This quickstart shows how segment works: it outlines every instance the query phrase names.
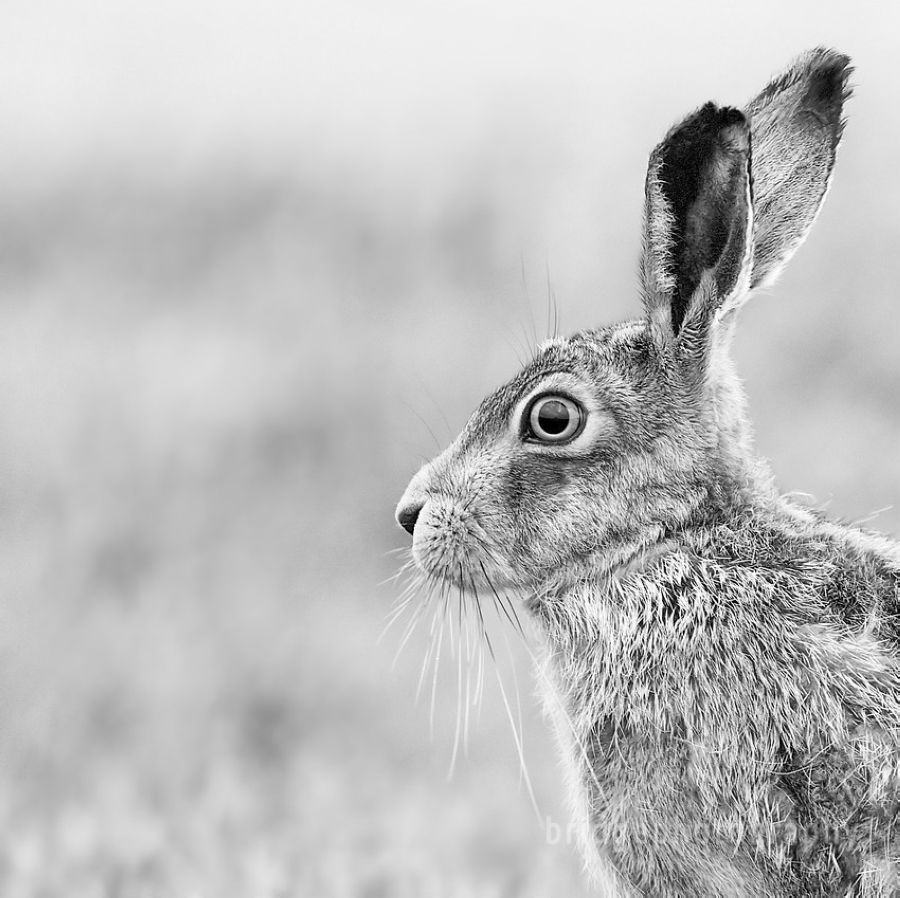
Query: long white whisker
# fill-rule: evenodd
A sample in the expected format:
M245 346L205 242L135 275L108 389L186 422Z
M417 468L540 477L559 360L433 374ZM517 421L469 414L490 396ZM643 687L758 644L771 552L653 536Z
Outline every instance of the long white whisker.
M523 640L528 640L517 613L511 602L504 600L493 585L483 565L482 570L494 597L495 602L495 606L500 608L512 627L520 634Z
M534 668L544 684L544 694L549 695L559 711L571 734L580 755L584 763L585 769L597 788L601 790L601 785L595 773L582 737L569 711L565 706L555 686L550 679L544 664L536 657L530 646L526 640L525 646ZM523 601L527 598L520 594Z
M452 778L455 768L458 752L462 727L463 707L462 703L463 699L462 674L463 665L462 636L460 631L459 640L459 650L457 654L457 706L453 745L448 778ZM461 615L462 601L462 590L461 586L458 590L458 598ZM461 627L461 616L459 619Z
M431 624L429 630L429 644L426 652L416 690L416 701L419 700L429 667L431 661L437 648L437 630L441 619L440 606L440 600L433 602L433 612ZM441 588L442 594L448 587L446 581L441 582Z
M489 638L487 634L481 604L480 597L476 590L475 597L475 605L479 627L480 638L478 641L478 673L476 679L476 686L475 695L473 700L479 711L479 720L482 705L484 682L484 672L485 664L484 651L486 643L493 654Z
M414 583L404 591L410 594L401 597L401 598L389 614L385 625L378 639L379 644L399 619L401 619L410 606L412 602L417 596L418 583ZM416 608L422 608L421 602Z
M523 293L525 301L529 314L529 318L531 326L531 337L530 348L534 353L539 343L536 321L534 311L529 292L526 275L524 256L521 259L521 276Z
M448 420L440 404L435 400L434 396L424 383L422 381L422 387L427 397L439 414L442 420L448 435L448 440L452 441L455 435L455 433Z
M482 617L482 628L491 656L497 681L504 707L512 732L519 760L520 772L520 780L525 783L531 804L538 822L542 819L528 770L525 756L523 735L524 731L520 693L513 655L504 631L504 639L506 643L509 660L512 668L516 692L517 715L513 714L512 707L504 685L497 657L489 638ZM493 594L497 594L483 565L481 565L482 572ZM471 582L473 591L477 596L477 588L473 578Z
M411 555L407 559L395 573L380 581L377 585L381 587L397 582L404 575L415 568L415 562ZM405 546L390 550L387 554L401 554L403 553L410 554L410 548Z
M514 657L512 653L511 647L504 628L502 632L512 673L515 690L516 706L519 738L519 742L524 746L524 729L521 702L521 696L518 677ZM527 774L525 766L524 752L520 756L520 779L523 774ZM495 611L497 610L498 604L497 593L492 586L492 591L495 597ZM509 616L501 602L500 607L505 615L509 620Z
M539 823L543 822L524 757L524 749L518 733L508 697L500 673L499 666L495 664L494 669L506 714L512 730L520 763L520 768L533 810Z
M410 411L414 414L425 427L433 440L439 453L441 450L441 444L430 425L423 415L418 412L412 405L404 401L402 404Z
M437 686L443 637L447 617L446 613L447 605L446 591L445 594L443 611L437 613L440 620L437 643L433 661L433 671L430 706L429 721L429 730L432 739L434 734L434 720L435 714Z
M395 667L401 654L411 638L418 624L423 617L426 607L426 603L421 603L414 611L404 632L394 657L392 665Z
M472 677L472 628L474 624L469 608L465 591L461 595L464 614L462 619L465 635L466 675L465 703L464 712L463 747L464 754L468 757L470 712L472 697L471 681ZM476 592L473 601L477 604L479 599Z

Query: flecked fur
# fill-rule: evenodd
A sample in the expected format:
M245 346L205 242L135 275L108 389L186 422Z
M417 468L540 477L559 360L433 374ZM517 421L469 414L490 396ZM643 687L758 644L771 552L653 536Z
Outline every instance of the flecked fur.
M573 809L582 821L582 846L589 871L615 879L623 896L888 896L900 892L900 546L880 536L830 522L778 494L765 463L754 456L743 394L727 354L736 311L754 285L769 281L804 239L826 191L841 130L849 60L831 50L809 52L749 105L750 154L731 139L745 116L712 108L705 115L739 151L719 166L708 132L691 150L692 131L677 126L650 158L644 231L644 319L548 342L517 376L483 401L456 442L415 476L399 506L417 510L413 557L429 578L474 593L484 589L513 591L543 632L547 702L569 767ZM585 431L566 445L540 444L523 437L530 397L546 392L568 395L586 411ZM672 212L673 178L701 178L679 186L682 209ZM688 156L690 171L664 163ZM677 294L686 270L692 293Z

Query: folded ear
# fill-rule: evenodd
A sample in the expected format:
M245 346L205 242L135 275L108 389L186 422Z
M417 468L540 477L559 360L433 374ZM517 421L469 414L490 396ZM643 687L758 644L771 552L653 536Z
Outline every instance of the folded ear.
M717 107L710 102L673 128L651 155L647 178L642 269L644 298L655 339L662 345L676 340L687 341L688 334L705 331L714 312L733 296L746 290L749 281L752 215L749 176L750 158L750 127L744 115L738 109Z
M829 49L819 48L804 54L782 75L771 82L747 107L746 114L750 121L753 147L754 245L751 288L772 281L805 238L825 197L843 129L843 107L850 94L847 81L851 71L848 57Z

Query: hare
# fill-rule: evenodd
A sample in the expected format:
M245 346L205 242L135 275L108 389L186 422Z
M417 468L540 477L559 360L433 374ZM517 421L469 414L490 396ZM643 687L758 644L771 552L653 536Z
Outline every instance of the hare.
M900 544L861 530L832 523L777 493L766 464L753 454L745 401L728 353L738 310L754 289L771 282L804 239L825 197L842 131L850 60L831 49L815 49L801 57L742 110L708 103L675 126L650 156L646 187L641 279L644 315L635 321L546 341L525 369L483 401L453 444L416 474L398 505L397 520L413 537L413 559L428 579L473 593L506 589L524 604L542 637L548 674L547 700L570 771L573 806L583 824L582 849L590 873L615 885L615 894L655 896L900 896Z

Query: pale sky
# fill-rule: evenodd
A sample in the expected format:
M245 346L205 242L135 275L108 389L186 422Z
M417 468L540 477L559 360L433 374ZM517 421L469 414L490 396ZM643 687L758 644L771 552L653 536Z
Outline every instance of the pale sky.
M675 3L534 2L530 0L448 3L254 0L160 0L142 4L117 0L12 0L0 10L0 114L4 170L32 172L86 158L191 164L232 152L273 159L303 151L402 166L431 146L439 155L465 145L497 114L521 115L571 132L571 140L615 129L623 111L680 110L702 102L713 83L734 102L749 96L762 80L808 46L828 42L850 52L865 78L867 102L896 100L899 76L894 63L897 17L886 5L846 4L772 2L732 5L697 0ZM648 123L648 134L659 132L659 121Z

